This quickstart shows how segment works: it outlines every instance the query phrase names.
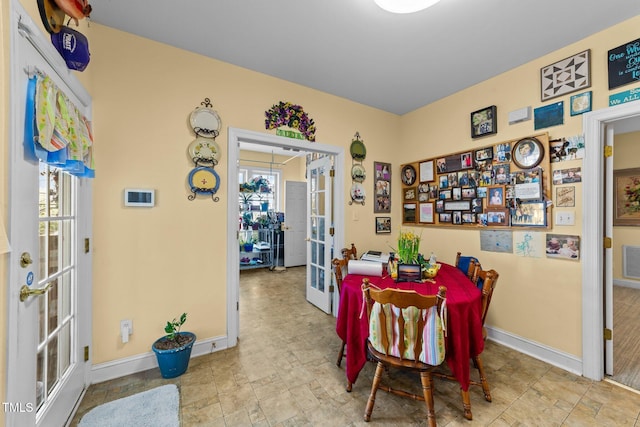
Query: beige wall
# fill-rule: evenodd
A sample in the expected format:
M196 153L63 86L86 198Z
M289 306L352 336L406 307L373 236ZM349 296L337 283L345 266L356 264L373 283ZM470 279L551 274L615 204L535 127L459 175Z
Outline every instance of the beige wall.
M640 168L640 132L633 132L615 136L614 145L614 170L621 169ZM613 278L640 283L638 280L623 276L623 258L622 245L640 246L640 227L628 226L615 226L613 233L613 248L614 252L613 269Z
M280 100L301 104L318 125L317 141L347 148L357 130L367 146L366 171L373 171L373 161L391 162L396 167L402 163L536 134L532 121L508 126L507 112L526 106L539 107L539 68L590 47L592 51L593 110L607 108L606 50L638 37L639 16L615 27L401 117L390 114L340 98L91 23L91 63L81 78L93 96L96 167L94 202L93 363L100 363L149 352L151 343L162 334L163 323L185 311L190 314L186 327L202 339L226 335L226 216L228 200L235 200L235 189L227 189L224 180L229 166L226 161L227 126L264 132L264 111ZM508 254L481 252L478 231L423 228L422 251L436 253L441 261L453 262L457 250L478 255L484 266L498 270L501 275L488 323L505 331L581 357L581 271L579 262L523 258ZM224 153L216 169L222 178L219 204L206 197L189 202L186 178L193 165L187 154L187 145L195 138L188 125L189 114L207 96L223 121L223 130L217 140ZM374 235L372 205L345 204L346 229L345 242L355 242L360 250L392 246L400 225L400 184L393 170L393 235ZM498 109L498 134L474 141L469 136L469 112L495 103ZM158 206L151 209L123 208L122 192L125 187L155 188ZM551 138L581 134L582 118L568 116L568 95L554 100L565 100L565 125L547 129ZM553 228L554 233L581 234L581 184L577 184L576 226ZM126 318L134 321L134 334L127 345L119 341L119 321ZM2 215L6 218L6 171L2 178ZM7 138L4 126L0 156L6 166ZM561 168L582 166L579 160L554 165ZM7 41L3 40L3 70L7 70ZM0 112L6 124L7 104L5 96ZM345 194L349 194L350 179L345 180ZM4 278L0 303L7 291Z

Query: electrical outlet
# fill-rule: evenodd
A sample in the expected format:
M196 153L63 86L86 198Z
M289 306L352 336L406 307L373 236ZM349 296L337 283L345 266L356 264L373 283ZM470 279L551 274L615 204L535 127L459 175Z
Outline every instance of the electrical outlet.
M555 225L560 226L567 226L574 225L575 223L575 212L573 211L556 211Z
M128 331L129 335L133 334L132 320L121 320L121 327L120 329L121 331L125 329L125 327Z

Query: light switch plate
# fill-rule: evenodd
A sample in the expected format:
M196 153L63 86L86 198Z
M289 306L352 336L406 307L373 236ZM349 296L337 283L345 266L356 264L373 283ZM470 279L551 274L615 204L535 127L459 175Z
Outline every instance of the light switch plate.
M575 223L575 212L573 211L556 211L555 221L555 225L560 226L567 226L574 225Z

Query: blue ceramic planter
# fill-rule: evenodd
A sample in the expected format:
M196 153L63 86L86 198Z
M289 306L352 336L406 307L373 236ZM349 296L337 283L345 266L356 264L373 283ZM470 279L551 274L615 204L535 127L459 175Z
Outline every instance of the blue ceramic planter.
M156 355L161 374L163 378L174 378L180 376L187 370L193 345L195 342L196 338L195 334L188 332L180 332L180 336L188 336L192 338L188 344L178 348L163 350L156 348L156 343L163 339L164 337L159 339L152 345L152 349Z

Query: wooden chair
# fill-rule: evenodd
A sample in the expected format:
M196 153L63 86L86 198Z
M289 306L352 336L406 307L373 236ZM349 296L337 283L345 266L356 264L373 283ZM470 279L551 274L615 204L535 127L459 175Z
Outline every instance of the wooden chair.
M499 275L494 269L484 271L478 266L476 266L472 280L480 286L482 291L482 306L481 317L483 337L486 341L487 333L484 325L490 303ZM470 385L481 386L483 390L484 396L488 403L492 401L489 384L485 374L484 368L480 354L471 358L474 368L478 370L479 380L470 379ZM465 418L471 420L472 416L470 408L470 401L469 392L461 390ZM432 375L436 377L444 378L449 380L456 381L455 377L449 373L436 372Z
M480 262L476 257L470 256L462 256L461 252L457 252L455 266L468 276L473 282L474 275L476 268L480 266Z
M357 250L354 244L351 242L351 247L341 249L342 259L335 258L332 260L332 264L337 287L338 295L341 293L341 284L344 273L347 269L349 260L353 259L357 261ZM342 359L345 355L345 349L346 343L343 341L339 352L336 364L340 368ZM351 391L351 385L350 383L346 390Z
M430 335L422 333L425 323L422 316L418 315L415 331L421 331L411 336L405 329L405 320L404 315L387 317L384 309L374 310L374 303L382 305L389 304L401 309L415 307L421 312L434 307L436 318L440 317L442 305L445 299L446 288L441 286L437 295L421 295L414 291L402 290L391 288L380 290L373 289L365 278L363 285L363 289L369 317L369 324L371 328L379 331L379 340L370 335L367 344L369 356L377 365L364 416L364 421L370 421L375 402L376 392L380 389L398 395L424 401L427 407L427 417L428 425L432 427L436 426L436 422L434 406L432 372L438 366L444 362L444 352L441 359L435 366L419 361L420 357L426 355L421 353L422 345L430 345L423 340ZM418 395L382 384L381 379L382 375L389 367L420 372L423 395ZM387 322L393 322L399 331L405 331L404 338L400 336L396 343L398 356L391 355L393 343L391 337L391 331L387 331ZM442 328L440 323L431 323L436 328ZM444 339L440 336L442 349L444 351ZM413 354L405 353L413 349ZM433 332L437 331L427 327Z

